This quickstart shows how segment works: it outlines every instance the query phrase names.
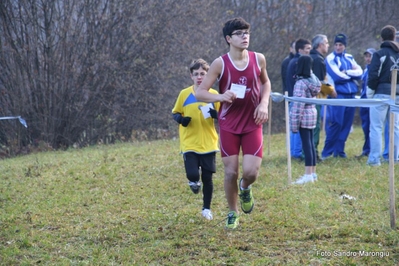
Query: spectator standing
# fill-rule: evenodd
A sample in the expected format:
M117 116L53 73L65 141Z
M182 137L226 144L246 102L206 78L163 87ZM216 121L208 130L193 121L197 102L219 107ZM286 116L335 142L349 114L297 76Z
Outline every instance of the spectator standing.
M334 99L337 95L335 91L334 87L327 83L327 73L325 61L325 56L328 52L329 44L327 36L322 34L318 34L313 37L312 42L312 50L310 51L310 55L313 60L313 65L312 70L315 75L323 84L320 92L317 96L317 98L325 98L329 96ZM313 137L316 152L317 162L321 161L318 150L318 146L320 141L321 121L321 115L322 105L316 105L317 114L316 125L314 129L314 139Z
M396 30L395 26L387 25L382 28L381 33L382 43L379 50L373 54L369 69L367 88L367 98L380 99L391 99L391 72L394 67L398 68L399 60L399 43L395 41ZM371 166L378 166L381 164L380 160L382 148L382 131L387 119L389 122L390 107L386 105L381 105L383 106L370 107L370 153L368 159L367 164ZM394 116L394 150L388 152L393 152L394 161L398 161L399 137L399 117L396 113ZM396 101L399 101L399 80L398 78L396 88Z
M313 129L316 127L317 112L315 104L310 104L299 102L294 102L290 111L291 131L295 132L299 132L302 142L305 158L305 174L293 183L296 184L303 184L317 180L316 167L316 153L313 139L314 135ZM301 55L298 60L296 76L297 80L294 86L294 97L311 98L315 98L320 91L321 84L319 80L312 72L312 58L308 55Z
M311 44L309 40L300 38L295 41L295 49L296 53L294 57L290 61L288 65L286 79L286 88L289 96L293 96L293 90L296 80L297 61L301 55L309 55L311 48ZM303 160L302 145L300 136L298 132L295 133L291 131L290 134L290 154L293 159L299 160ZM293 105L290 103L290 107Z
M283 93L285 93L287 91L286 84L286 80L288 65L290 61L295 55L295 41L292 41L290 45L290 52L288 56L283 59L281 66L281 73L283 89Z
M354 99L358 91L356 80L360 80L363 72L361 67L357 63L351 54L346 53L347 37L345 34L341 33L335 36L334 41L334 51L326 57L325 61L327 70L328 82L334 86L337 94L337 99ZM326 129L326 137L324 147L322 153L322 160L332 156L336 157L347 158L345 151L345 143L350 132L354 117L355 111L355 107L337 106L327 106Z
M359 112L361 120L363 133L364 133L364 143L362 149L362 153L356 158L360 158L364 156L368 157L370 150L370 140L369 136L370 128L369 107L360 107ZM362 79L362 86L360 98L365 99L363 98L367 98L367 91L368 69L373 55L376 50L373 48L369 48L363 53L365 62L365 68L363 72Z

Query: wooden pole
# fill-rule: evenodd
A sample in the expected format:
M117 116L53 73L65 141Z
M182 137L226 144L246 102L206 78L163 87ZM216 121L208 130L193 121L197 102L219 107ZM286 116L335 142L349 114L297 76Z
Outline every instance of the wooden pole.
M290 185L292 181L291 164L290 144L290 132L289 113L289 103L287 99L285 99L285 112L286 130L286 138L287 156L287 161L288 179L288 185ZM285 92L285 96L288 97L288 92Z
M396 206L395 205L395 196L394 173L394 132L395 114L390 111L389 140L389 181L390 203L390 224L392 229L396 229L396 215L395 210ZM393 69L391 75L392 75L391 80L391 98L395 103L396 93L397 73L397 69Z
M268 120L268 155L270 155L270 151L271 135L271 128L272 112L272 99L270 96L269 103Z

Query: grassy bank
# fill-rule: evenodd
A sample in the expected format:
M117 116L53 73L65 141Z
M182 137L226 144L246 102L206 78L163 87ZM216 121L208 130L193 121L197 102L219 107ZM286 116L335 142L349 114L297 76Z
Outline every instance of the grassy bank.
M239 229L230 232L224 229L227 206L223 189L223 167L219 156L217 157L218 169L214 179L214 196L212 206L215 220L207 221L200 216L202 196L193 194L188 187L181 157L178 153L178 140L173 140L122 144L91 147L85 149L43 153L5 160L0 163L0 265L245 265L393 265L399 262L399 232L390 228L388 164L373 168L366 165L366 158L359 160L353 157L360 153L363 142L361 129L356 128L347 142L348 159L329 159L318 166L319 182L302 186L287 185L287 172L285 135L273 135L269 155L266 144L260 177L253 187L256 204L253 212L249 215L242 214ZM303 174L303 163L292 162L293 180ZM352 196L355 200L342 199L343 193Z

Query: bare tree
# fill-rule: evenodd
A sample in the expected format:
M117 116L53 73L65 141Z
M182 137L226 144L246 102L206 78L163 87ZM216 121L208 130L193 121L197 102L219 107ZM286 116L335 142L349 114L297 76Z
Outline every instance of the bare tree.
M81 146L116 140L130 140L139 132L143 138L166 137L158 134L160 129L176 133L176 125L169 115L178 92L191 83L187 67L192 59L201 57L210 62L229 49L222 36L222 28L225 21L233 17L242 16L251 23L251 49L265 54L273 91L281 91L280 63L288 52L289 42L300 37L311 39L316 33L323 33L330 37L330 42L336 33L343 32L349 36L348 50L362 63L362 49L371 46L378 48L380 27L398 22L399 7L394 0L378 2L355 0L346 1L288 0L245 1L235 0L212 1L150 0L1 0L0 5L0 116L21 115L26 119L29 127L26 131L14 120L0 122L0 144L4 147L12 145L26 146L43 142L54 148L66 148L74 144ZM274 132L279 131L284 127L283 119L275 119ZM274 117L282 117L283 108L277 104L273 109Z

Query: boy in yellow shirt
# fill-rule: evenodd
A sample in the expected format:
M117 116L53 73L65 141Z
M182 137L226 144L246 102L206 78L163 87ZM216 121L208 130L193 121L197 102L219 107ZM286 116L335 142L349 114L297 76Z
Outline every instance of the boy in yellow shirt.
M174 120L179 123L180 151L183 155L185 169L190 188L196 195L200 192L202 185L200 181L200 176L203 184L203 201L202 216L208 220L212 220L213 216L210 208L213 191L213 183L212 176L216 171L216 154L219 150L218 145L218 135L215 128L214 119L217 119L217 112L220 106L220 102L214 103L207 103L198 101L195 97L196 90L207 73L209 66L205 60L198 59L193 61L190 67L190 74L194 84L182 90L179 95L173 108L172 113ZM218 94L216 90L211 89L211 93Z

